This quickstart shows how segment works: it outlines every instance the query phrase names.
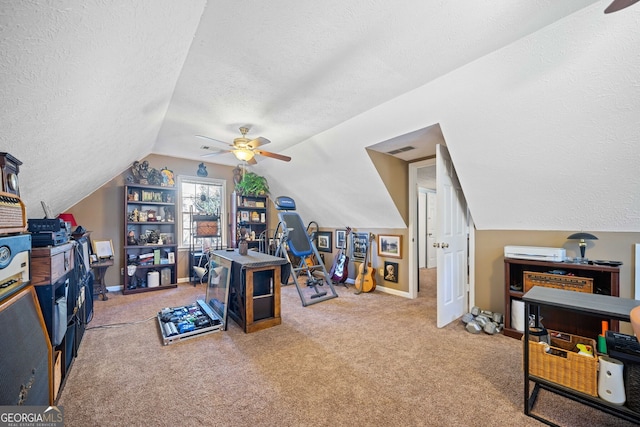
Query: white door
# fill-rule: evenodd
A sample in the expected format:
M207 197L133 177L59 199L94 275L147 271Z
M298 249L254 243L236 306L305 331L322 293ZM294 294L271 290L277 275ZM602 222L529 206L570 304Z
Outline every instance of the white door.
M437 218L437 228L436 245L438 253L437 258L437 327L443 327L457 319L465 313L467 305L467 227L466 203L447 149L443 145L438 145L436 150Z
M434 243L436 243L436 225L437 213L436 211L437 201L436 193L431 191L427 193L427 235L425 240L427 241L427 268L432 268L437 267L437 256L438 250L434 247Z

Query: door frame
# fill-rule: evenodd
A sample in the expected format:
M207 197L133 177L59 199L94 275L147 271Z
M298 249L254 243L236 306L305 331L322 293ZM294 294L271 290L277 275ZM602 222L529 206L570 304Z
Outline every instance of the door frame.
M409 272L408 276L409 280L409 285L408 296L413 299L417 298L418 288L418 228L417 224L418 218L417 211L418 195L419 191L417 181L417 174L419 168L435 165L436 158L409 163L409 186L408 190L409 208L409 222L408 226L409 248L409 260L408 264ZM467 206L469 237L468 262L469 307L475 306L475 227L470 213Z

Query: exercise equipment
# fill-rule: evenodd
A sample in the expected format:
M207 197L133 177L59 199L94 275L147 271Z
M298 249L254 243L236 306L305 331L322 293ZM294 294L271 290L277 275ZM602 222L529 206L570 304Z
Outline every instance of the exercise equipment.
M275 198L274 204L278 212L279 223L275 232L275 236L280 236L275 255L286 259L290 266L290 272L302 302L303 307L312 304L338 297L332 282L314 242L316 233L309 233L310 227L314 224L317 231L317 223L311 222L306 228L299 214L295 212L296 206L292 198L285 196ZM288 282L288 273L282 279L283 285ZM302 276L306 281L303 286L300 282Z

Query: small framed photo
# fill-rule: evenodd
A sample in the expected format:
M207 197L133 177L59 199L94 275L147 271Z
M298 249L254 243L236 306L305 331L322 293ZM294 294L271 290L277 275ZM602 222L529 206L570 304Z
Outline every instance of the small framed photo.
M92 243L93 252L97 257L99 259L109 259L113 258L114 254L113 245L111 240L107 240L101 241L97 240L93 240Z
M336 239L336 248L339 249L345 249L346 247L346 230L337 230L335 231Z
M384 263L384 275L383 277L385 281L393 282L394 283L398 283L398 263L386 261Z
M97 263L98 262L98 258L96 254L91 254L90 257L90 261L93 265L93 263Z
M249 222L249 211L240 211L240 221L243 222Z
M168 252L167 256L169 265L170 264L174 264L175 262L175 253L173 252Z
M402 235L382 235L381 233L378 237L377 248L378 246L378 256L383 257L398 258L402 258L401 249L402 239Z
M323 252L332 252L332 232L326 232L320 231L317 235L317 247L318 251Z

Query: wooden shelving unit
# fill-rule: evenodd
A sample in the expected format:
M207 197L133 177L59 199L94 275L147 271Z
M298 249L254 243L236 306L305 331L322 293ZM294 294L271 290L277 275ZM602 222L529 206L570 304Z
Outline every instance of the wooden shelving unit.
M178 239L175 218L176 213L177 191L175 187L152 186L136 184L124 186L124 243L125 269L123 279L123 294L129 294L177 287L177 243ZM149 287L148 282L149 272L159 272L159 286ZM130 270L135 270L132 275Z
M259 249L259 239L262 233L268 229L268 214L269 198L265 196L244 196L234 192L231 197L231 239L232 247L237 248L240 236L240 229L244 227L251 238L248 241L249 249Z
M532 272L547 273L551 271L563 271L567 277L580 277L593 279L593 289L591 293L619 297L619 267L603 265L542 261L508 258L504 258L505 287L505 302L504 335L519 339L524 335L513 327L511 321L512 304L514 300L522 300L524 293L524 272ZM554 307L545 307L542 312L542 322L546 328L595 339L601 331L601 324L599 320L589 316L584 316L574 311L570 312ZM609 326L610 330L618 331L619 324L618 320L612 319Z

